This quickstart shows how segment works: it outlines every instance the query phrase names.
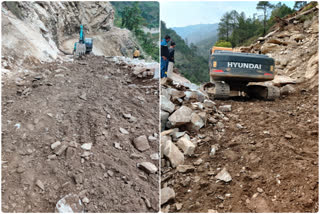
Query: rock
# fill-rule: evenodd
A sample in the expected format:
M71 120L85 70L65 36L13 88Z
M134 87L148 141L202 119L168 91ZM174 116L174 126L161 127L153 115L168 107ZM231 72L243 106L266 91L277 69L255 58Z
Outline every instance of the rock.
M153 174L157 172L158 170L157 168L153 163L149 162L141 162L143 163L138 163L137 166L138 168L143 170L144 171L149 174Z
M58 148L57 146L56 149L54 151L55 154L59 156L60 155L64 153L68 146L69 145L67 145L65 143L61 144Z
M175 168L179 165L183 164L184 162L184 156L182 152L178 149L178 147L173 144L171 140L169 140L165 142L163 146L162 144L163 150L162 154L168 158L173 168Z
M171 115L168 119L171 123L173 126L177 126L185 124L190 122L191 121L191 117L192 111L191 109L185 106L182 106L177 110L171 114Z
M191 103L192 109L196 110L199 109L197 110L202 110L204 107L202 103L200 102L194 102L196 103Z
M160 96L161 102L161 110L171 113L175 110L175 106L166 96L162 95Z
M215 107L215 103L213 101L209 100L205 99L207 100L204 100L204 104L203 102L205 108L211 108Z
M232 179L231 175L228 173L226 168L223 168L215 177L216 179L221 180L225 182L230 182Z
M130 133L125 129L120 127L120 129L119 129L122 134L126 134L126 135Z
M223 129L224 128L224 124L223 123L219 121L216 125L217 128L219 129Z
M175 204L176 206L176 210L179 211L182 209L183 205L182 203L177 203Z
M79 95L79 98L83 100L87 101L87 99L86 95L87 97L86 93L81 94L83 95Z
M53 149L53 150L60 146L62 144L60 143L62 142L58 141L52 144L51 145L51 149Z
M284 76L276 75L272 81L272 84L275 86L279 86L289 84L295 84L296 82L297 81L287 76Z
M161 205L162 205L173 199L175 199L175 193L173 189L168 187L164 187L166 188L162 188L161 191Z
M216 210L210 209L209 208L208 213L218 213L218 211Z
M36 184L40 189L44 191L45 189L44 185L41 180L37 180L36 183Z
M168 120L169 114L170 113L161 110L160 114L161 118L161 131L165 130L166 124Z
M84 197L82 200L83 203L87 204L91 201L86 197Z
M215 156L216 152L218 149L218 145L212 145L210 151L209 156L212 158Z
M146 205L146 207L150 209L151 208L152 208L150 201L145 197L142 197Z
M264 43L261 47L260 49L262 54L266 54L274 51L279 48L279 45L271 43Z
M185 173L192 172L195 170L195 167L191 165L180 165L177 167L177 171L181 173Z
M148 140L149 142L153 142L157 141L158 138L157 138L153 136L148 136Z
M180 137L184 136L186 132L182 132L176 131L178 132L173 132L171 135L174 141L177 141Z
M121 150L122 150L121 144L117 142L115 142L114 145L115 148Z
M150 158L153 160L159 160L160 159L159 154L160 153L154 153L150 155Z
M237 123L236 126L238 129L243 129L244 128L241 124Z
M288 139L292 139L292 136L288 134L285 134L285 138Z
M283 86L280 90L280 94L283 95L287 95L295 93L296 91L294 87L290 85L287 85Z
M114 174L115 173L111 170L108 170L107 173L111 178Z
M192 90L190 91L185 91L184 93L185 95L184 100L188 101L189 100L193 99L197 100L197 101L202 103L207 97L207 96L200 91L198 90Z
M146 136L145 135L141 135L143 136L140 136L134 139L133 142L135 148L141 152L148 150L150 148L148 140Z
M127 114L123 113L123 117L126 119L129 119L133 116L131 114Z
M55 212L60 213L84 213L84 207L78 195L72 194L68 194L57 202L55 209Z
M258 187L257 190L260 194L261 193L263 192L263 189Z
M185 137L183 137L179 139L177 143L178 147L182 149L183 150L185 155L189 155L190 156L194 154L194 151L196 147L190 140Z
M192 113L191 116L191 128L197 131L201 129L203 127L204 127L205 124L201 117L196 113Z
M92 146L92 143L85 143L81 145L81 148L85 150L91 150Z
M201 165L203 162L204 161L200 158L197 160L196 160L193 164L197 166Z
M231 112L232 108L231 110L231 105L222 105L224 106L219 106L219 108L218 109L223 112Z

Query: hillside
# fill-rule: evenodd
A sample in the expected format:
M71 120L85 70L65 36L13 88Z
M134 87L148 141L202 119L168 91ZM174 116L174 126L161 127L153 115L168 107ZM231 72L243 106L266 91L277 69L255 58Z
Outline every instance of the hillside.
M138 5L142 12L142 16L146 21L145 26L148 28L159 28L159 3L154 1L155 2L151 1L152 2L147 2L139 3ZM133 6L134 2L126 1L127 2L119 1L121 2L114 1L109 2L111 3L115 10L116 11L115 15L115 19L117 19L118 18L120 13L124 10L125 7L129 7Z
M182 27L172 27L171 29L175 31L179 36L185 40L187 40L189 46L192 42L193 43L195 44L207 39L212 38L217 36L218 24L199 24L197 25L193 25Z
M208 63L206 59L200 56L198 56L196 52L190 48L180 36L172 29L168 29L163 21L161 23L161 39L166 35L170 35L172 40L172 41L176 42L175 61L175 67L179 69L179 73L180 72L188 79L192 82L197 83L206 82L209 80L208 71Z
M195 44L197 48L197 54L205 58L206 59L210 58L209 57L209 51L211 47L215 44L218 39L218 38L215 34L215 36L210 37L200 41L197 43L195 43Z

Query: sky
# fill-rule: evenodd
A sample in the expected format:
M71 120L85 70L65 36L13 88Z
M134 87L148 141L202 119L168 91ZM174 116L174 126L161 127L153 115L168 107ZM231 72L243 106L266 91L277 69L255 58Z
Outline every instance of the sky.
M160 16L161 20L165 22L167 27L181 27L190 25L201 24L208 24L219 23L220 19L224 13L233 10L235 10L240 13L244 11L248 18L250 16L252 17L255 12L258 15L262 15L262 11L257 11L256 8L258 1L161 1L160 6ZM281 3L285 3L288 7L293 8L295 1L281 1ZM276 4L280 1L269 1L273 4Z

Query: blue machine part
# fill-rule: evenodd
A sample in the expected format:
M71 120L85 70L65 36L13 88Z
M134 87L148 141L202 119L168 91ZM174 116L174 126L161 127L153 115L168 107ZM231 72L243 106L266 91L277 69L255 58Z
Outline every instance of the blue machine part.
M93 47L93 39L91 38L85 38L86 52L89 53L92 51Z
M85 41L84 42L85 38L84 40L85 37L83 27L83 25L80 25L80 37L79 41L80 43L84 43Z

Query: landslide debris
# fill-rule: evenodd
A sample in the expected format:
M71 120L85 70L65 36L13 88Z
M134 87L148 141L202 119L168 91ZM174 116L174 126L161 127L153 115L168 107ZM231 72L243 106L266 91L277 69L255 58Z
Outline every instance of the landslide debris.
M24 64L24 72L17 72L9 76L3 75L2 84L2 212L51 212L74 206L74 211L97 212L158 212L159 188L158 123L159 101L158 80L153 79L155 69L147 67L141 60L130 61L120 57L109 57L87 56L82 60L46 63L35 65ZM143 138L144 147L140 151L134 144L136 138Z

